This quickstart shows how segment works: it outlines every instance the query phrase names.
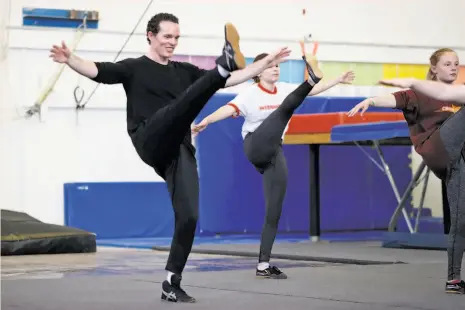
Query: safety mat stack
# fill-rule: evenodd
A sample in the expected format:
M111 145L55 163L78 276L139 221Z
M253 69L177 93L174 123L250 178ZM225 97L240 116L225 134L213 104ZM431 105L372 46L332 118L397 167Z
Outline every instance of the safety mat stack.
M14 255L51 254L80 253L87 253L96 252L96 238L95 234L79 229L58 225L45 223L25 213L1 209L1 256Z

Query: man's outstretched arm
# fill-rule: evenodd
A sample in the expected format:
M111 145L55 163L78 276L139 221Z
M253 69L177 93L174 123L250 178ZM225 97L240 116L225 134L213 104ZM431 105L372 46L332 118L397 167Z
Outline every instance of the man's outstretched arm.
M82 75L91 79L94 79L98 74L98 69L95 63L95 62L81 58L73 53L72 53L68 59L66 63L69 67L78 73Z
M243 83L255 77L268 68L275 66L284 61L287 56L289 56L291 51L286 47L278 50L268 55L264 58L251 64L240 70L235 71L231 72L230 76L226 82L225 87L228 87Z
M55 62L68 65L74 71L99 83L111 84L122 83L129 75L129 70L123 61L115 63L109 62L96 62L83 59L72 52L67 46L63 40L61 45L53 45L50 56Z

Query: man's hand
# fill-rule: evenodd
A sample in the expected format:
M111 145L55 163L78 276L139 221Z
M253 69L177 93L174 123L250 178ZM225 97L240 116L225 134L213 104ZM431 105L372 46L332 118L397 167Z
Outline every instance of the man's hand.
M272 67L288 60L286 58L290 55L291 51L291 50L286 47L283 47L273 52L268 54L269 55L264 58L268 64L267 68Z
M230 76L226 82L225 87L233 86L247 81L258 75L266 69L277 65L282 62L284 62L291 52L287 47L283 47L269 54L264 58L245 67L244 69L233 71Z
M53 45L52 49L49 51L51 52L50 56L53 60L54 61L58 63L67 63L72 54L70 49L67 46L63 40L61 46L55 45Z

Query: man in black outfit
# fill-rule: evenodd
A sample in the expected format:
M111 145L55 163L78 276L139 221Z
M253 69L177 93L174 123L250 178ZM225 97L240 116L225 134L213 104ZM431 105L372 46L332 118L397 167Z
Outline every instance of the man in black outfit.
M194 298L188 295L180 286L181 276L193 244L198 216L199 186L195 150L191 142L191 125L197 115L217 90L244 82L256 76L266 69L283 61L291 52L286 48L282 48L260 61L246 67L244 57L239 47L239 35L232 24L225 24L225 42L221 56L216 59L217 68L210 70L203 70L189 63L170 61L180 36L178 17L168 13L159 13L152 17L148 23L146 33L150 48L147 54L138 58L130 58L115 62L95 62L83 59L70 52L63 41L61 46L53 46L50 57L56 62L65 63L76 72L97 82L107 84L123 84L127 99L127 129L136 150L141 159L166 181L171 198L175 215L175 230L166 267L168 274L167 278L162 284L162 299L175 302L195 302Z

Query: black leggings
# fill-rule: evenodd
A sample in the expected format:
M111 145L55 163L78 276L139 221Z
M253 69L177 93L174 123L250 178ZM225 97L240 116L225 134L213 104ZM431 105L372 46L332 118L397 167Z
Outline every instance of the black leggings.
M287 166L282 147L282 136L285 129L294 112L302 103L310 92L312 87L308 82L304 82L295 90L286 97L281 105L263 121L263 122L254 132L247 135L244 141L244 150L248 159L263 176L263 182L266 207L266 215L262 231L259 258L259 262L269 262L272 248L277 233L278 225L281 216L283 203L287 187Z
M225 86L226 78L223 78L216 68L206 73L181 95L166 107L157 111L137 132L134 142L136 149L143 161L154 168L157 173L166 181L172 202L175 216L175 227L169 256L165 269L179 275L183 272L185 266L193 244L198 217L199 201L199 184L195 151L190 141L186 140L186 135L190 130L190 126L199 113L216 91Z
M166 170L166 181L172 202L175 215L175 230L166 267L167 270L180 275L183 271L192 248L198 219L199 207L199 182L196 158L186 144L182 144L177 158L173 160Z
M209 71L202 77L193 84L184 92L165 107L159 110L137 130L134 142L136 148L143 161L154 168L161 177L165 179L165 171L175 158L179 157L179 148L183 141L186 145L190 145L191 141L187 141L186 137L190 131L191 125L200 112L214 94L220 89L224 87L227 79L222 77L219 73L217 68Z
M460 279L461 275L461 267L463 256L465 249L465 107L464 107L448 119L440 128L440 135L451 160L451 162L447 170L446 180L447 194L450 210L450 224L448 251L448 280Z

